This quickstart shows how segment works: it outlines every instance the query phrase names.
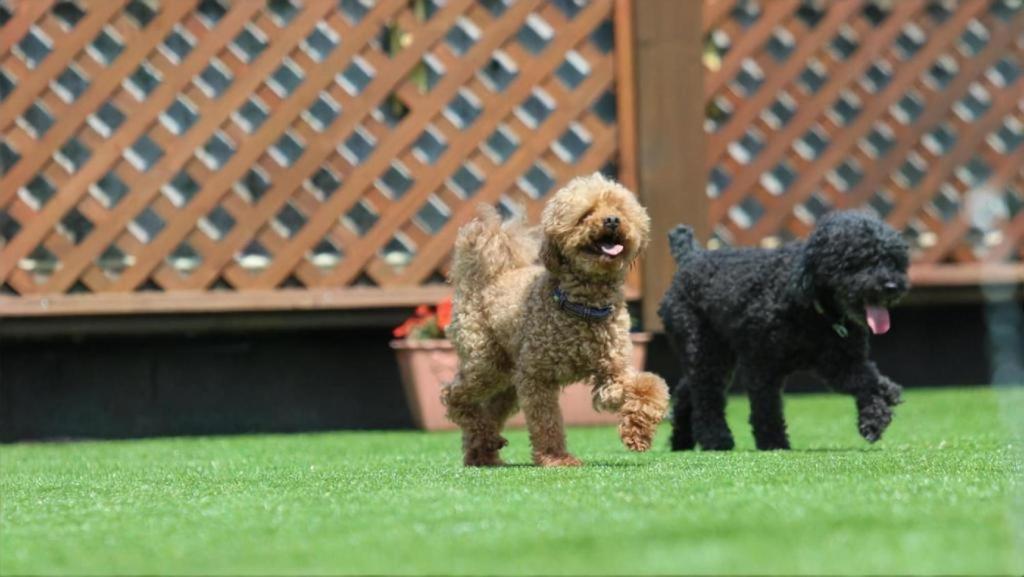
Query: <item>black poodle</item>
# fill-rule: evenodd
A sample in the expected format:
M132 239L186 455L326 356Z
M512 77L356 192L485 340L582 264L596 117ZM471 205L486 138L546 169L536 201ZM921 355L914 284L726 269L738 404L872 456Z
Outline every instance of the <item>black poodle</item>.
M901 387L881 374L869 358L868 333L883 334L890 328L889 308L907 292L908 247L895 230L877 219L860 212L837 212L824 216L806 241L796 241L775 249L735 248L707 251L697 247L691 228L679 225L668 234L672 253L680 266L658 310L665 329L682 362L683 375L674 391L674 428L671 442L672 450L689 450L698 444L705 450L731 450L735 444L725 419L726 391L732 380L747 390L751 405L750 419L758 450L789 449L781 393L787 376L798 370L813 370L837 390L856 398L860 434L871 443L877 441L892 420L892 407L900 402Z

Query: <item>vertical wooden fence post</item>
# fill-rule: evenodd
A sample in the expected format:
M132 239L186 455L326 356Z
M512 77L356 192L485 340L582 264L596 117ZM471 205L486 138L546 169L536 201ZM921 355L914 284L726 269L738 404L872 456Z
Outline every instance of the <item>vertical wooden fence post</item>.
M705 144L703 130L704 110L702 56L702 0L642 0L635 3L637 103L639 150L640 194L652 217L652 242L644 263L643 302L643 319L646 330L661 330L661 324L655 311L675 269L666 240L667 231L680 222L693 226L699 238L706 241L709 230L704 153Z

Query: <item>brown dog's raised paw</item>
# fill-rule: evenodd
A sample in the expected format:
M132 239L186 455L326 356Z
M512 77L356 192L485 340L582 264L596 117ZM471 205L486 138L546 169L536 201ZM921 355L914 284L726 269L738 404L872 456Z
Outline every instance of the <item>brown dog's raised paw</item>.
M667 386L662 378L652 373L643 372L636 375L635 379L624 391L625 400L620 411L621 419L619 427L619 434L625 446L630 450L640 452L648 450L651 446L657 427L665 415L669 404L669 395Z
M628 415L624 416L619 426L619 435L623 443L629 451L640 452L644 452L650 449L657 426L657 423L652 424L642 419L636 419Z

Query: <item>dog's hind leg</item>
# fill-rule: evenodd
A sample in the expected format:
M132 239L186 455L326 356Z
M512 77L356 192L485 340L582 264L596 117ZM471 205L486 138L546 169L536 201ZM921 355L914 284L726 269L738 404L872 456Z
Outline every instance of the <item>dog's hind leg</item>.
M507 440L500 435L501 427L510 410L507 391L495 392L495 383L481 375L470 370L462 370L454 382L443 390L442 399L447 408L448 418L462 429L464 460L465 466L499 466L503 464L499 455L500 449L507 445ZM515 400L514 394L510 402L514 409Z
M705 450L731 450L734 446L734 440L725 418L726 396L729 374L735 360L732 351L725 342L706 325L694 316L687 328L688 333L682 347L682 358L684 365L684 376L676 390L689 391L693 440ZM680 433L683 441L686 434Z
M695 448L696 444L693 433L693 408L691 391L687 380L684 376L679 381L673 393L673 406L672 417L673 427L670 442L671 450L676 451L691 450Z
M735 370L734 383L742 386L747 392L751 406L750 419L756 446L760 450L786 450L790 448L783 411L782 388L782 379L769 374L762 374L741 361Z
M696 444L693 432L692 376L689 375L692 364L687 358L688 351L694 350L697 346L693 333L696 329L697 321L696 316L686 308L686 317L681 327L676 329L666 323L666 328L672 347L682 359L681 375L671 395L672 411L672 433L670 439L670 448L674 451L694 450Z
M670 306L663 304L666 333L681 362L681 376L673 392L673 428L670 444L672 451L693 450L698 443L704 450L728 450L734 447L733 438L725 420L725 391L728 385L727 379L734 361L734 354L726 342L720 338L685 296Z
M503 446L508 443L500 434L506 421L514 414L519 407L517 392L509 383L508 387L494 395L484 402L484 412L492 427L494 435L498 436Z
M751 407L750 420L756 445L759 450L789 450L790 446L783 411L782 391L778 386L770 385L761 388L749 389L748 394Z
M717 451L730 450L734 448L734 439L725 419L726 397L726 383L727 371L716 364L701 367L694 371L693 385L691 391L693 410L693 432L695 439L702 449Z

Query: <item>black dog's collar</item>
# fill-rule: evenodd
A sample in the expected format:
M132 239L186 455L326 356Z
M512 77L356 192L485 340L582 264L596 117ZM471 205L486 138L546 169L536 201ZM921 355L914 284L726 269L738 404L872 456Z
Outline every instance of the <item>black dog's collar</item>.
M836 334L841 338L845 338L848 336L849 332L845 325L844 319L841 316L840 319L832 323L831 327ZM818 299L815 299L813 304L816 312L827 320L831 320L824 307Z
M554 299L560 309L572 315L587 321L599 321L607 318L614 312L614 305L609 305L602 307L593 307L583 304L569 301L567 295L557 286L554 290Z

